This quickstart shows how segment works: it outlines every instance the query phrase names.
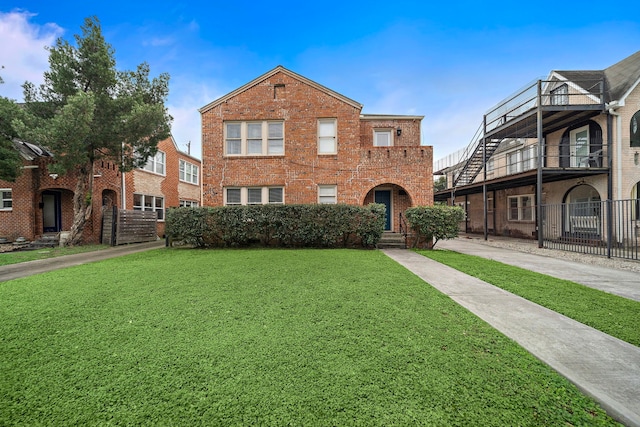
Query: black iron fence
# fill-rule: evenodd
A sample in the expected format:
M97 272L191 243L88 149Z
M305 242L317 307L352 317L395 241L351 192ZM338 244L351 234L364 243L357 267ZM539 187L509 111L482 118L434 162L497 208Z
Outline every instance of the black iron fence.
M596 201L551 205L542 205L542 227L543 246L547 248L636 260L640 260L639 246L640 242L640 200Z

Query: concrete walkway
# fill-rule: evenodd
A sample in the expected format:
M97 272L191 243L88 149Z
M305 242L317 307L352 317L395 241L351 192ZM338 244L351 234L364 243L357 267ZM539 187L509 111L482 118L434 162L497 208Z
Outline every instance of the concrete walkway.
M548 252L547 256L519 252L512 249L498 247L485 244L483 240L477 239L457 238L457 239L438 241L437 249L446 249L461 253L483 257L555 277L568 280L634 300L640 301L640 273L626 270L610 268L571 261L553 256L561 251L548 249L543 251Z
M433 286L510 338L572 382L583 392L596 400L609 415L628 426L640 427L640 348L603 333L487 283L408 250L388 249L384 253ZM558 272L568 267L565 261L542 257L547 274ZM528 259L532 254L510 251L510 261ZM579 269L583 266L570 266L574 269Z
M95 251L63 256L8 265L4 266L0 266L0 282L6 281L54 270L101 260L152 249L160 248L165 246L164 239L152 242L131 244L112 247Z

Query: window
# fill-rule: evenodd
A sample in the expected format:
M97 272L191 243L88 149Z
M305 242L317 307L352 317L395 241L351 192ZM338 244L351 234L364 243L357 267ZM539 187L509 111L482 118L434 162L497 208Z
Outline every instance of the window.
M145 170L159 174L164 175L165 173L165 153L161 151L158 151L155 156L149 158L146 164L143 168Z
M508 196L508 221L534 221L533 196L531 195L520 195L518 196Z
M241 189L239 188L227 188L225 194L226 194L226 198L225 205L240 205L241 203Z
M228 206L235 205L248 205L271 204L284 204L284 191L283 187L238 187L236 188L226 188L224 193L225 197L224 204Z
M568 84L562 84L562 85L551 91L551 105L569 105Z
M589 125L570 131L570 139L571 167L584 167L588 166L588 162L590 149L589 142Z
M198 207L200 202L188 200L180 200L179 203L179 207Z
M179 160L179 180L187 182L198 185L198 166L185 161L186 160Z
M12 210L12 190L10 189L0 189L0 210Z
M373 146L393 146L392 139L392 134L391 130L374 130L374 141Z
M280 155L284 154L284 135L283 131L284 127L282 121L264 121L260 122L231 122L225 123L225 155L248 155L252 156L271 155Z
M632 117L630 124L630 147L640 147L640 111L637 111Z
M336 119L320 119L318 122L318 154L336 154L337 152Z
M318 202L321 204L337 204L337 185L318 185Z
M507 174L514 174L533 169L536 167L536 161L535 150L536 146L528 146L507 154Z
M158 220L163 221L164 219L164 198L162 197L138 194L134 194L134 210L149 211L153 211L157 213Z

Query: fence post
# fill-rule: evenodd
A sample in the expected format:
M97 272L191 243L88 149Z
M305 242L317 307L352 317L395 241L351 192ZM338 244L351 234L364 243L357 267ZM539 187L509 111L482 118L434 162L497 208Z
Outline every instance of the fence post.
M118 210L117 206L112 207L113 211L111 228L110 245L111 246L116 246L116 229L118 221L117 219L119 210Z

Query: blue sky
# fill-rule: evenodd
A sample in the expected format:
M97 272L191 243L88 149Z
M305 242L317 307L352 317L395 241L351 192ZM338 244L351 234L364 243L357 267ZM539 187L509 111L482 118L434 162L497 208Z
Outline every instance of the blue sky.
M435 160L467 145L488 109L525 85L553 70L602 69L640 50L640 16L637 1L570 1L555 3L453 1L449 2L407 1L326 1L319 3L295 1L263 2L241 0L220 2L158 1L34 1L8 2L0 4L0 74L6 83L0 86L0 95L22 100L21 84L26 80L39 83L48 66L46 46L52 45L58 36L72 41L86 17L95 15L100 19L105 39L114 47L118 69L133 69L144 60L150 64L152 75L167 71L171 76L168 106L174 120L171 130L181 150L186 151L186 144L191 140L191 153L200 158L200 117L197 109L281 64L288 68L363 104L363 113L425 115L422 127L423 145L433 145Z

